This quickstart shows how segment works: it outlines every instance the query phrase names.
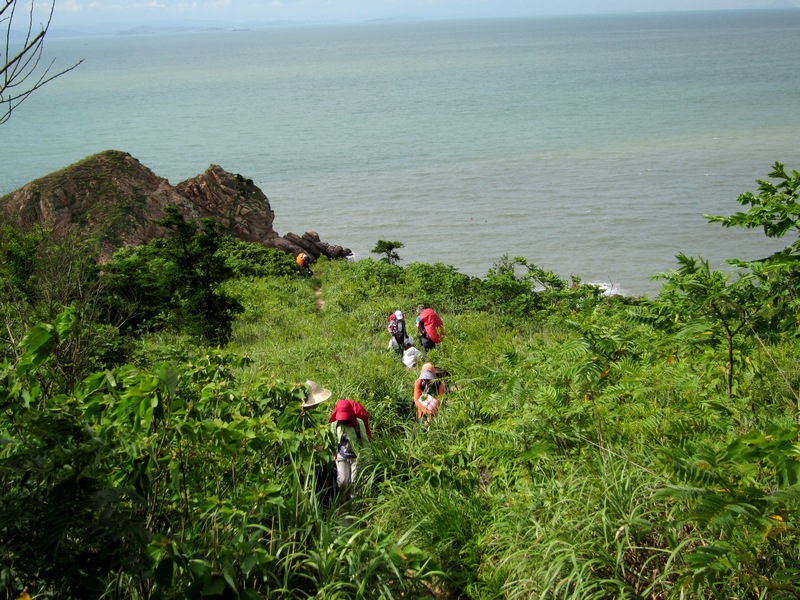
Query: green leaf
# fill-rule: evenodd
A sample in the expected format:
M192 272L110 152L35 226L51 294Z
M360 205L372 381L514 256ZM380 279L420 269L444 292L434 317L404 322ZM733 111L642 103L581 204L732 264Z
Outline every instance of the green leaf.
M170 587L172 584L174 572L174 560L168 556L159 562L153 572L153 578L156 584L162 587Z
M783 471L781 479L781 487L789 487L797 485L800 480L800 462L791 458L787 458L783 464Z
M202 590L202 596L221 596L227 587L226 579L224 577L217 575L212 575L205 583Z
M783 568L775 571L771 574L771 578L775 581L789 583L793 584L792 589L798 590L798 582L800 582L800 569L796 568Z
M25 350L25 354L21 357L19 367L21 375L24 375L40 366L51 354L55 339L52 326L44 324L33 328L23 340L20 346Z
M179 381L180 375L179 371L173 366L161 367L157 372L157 375L160 380L166 387L170 395L174 395Z
M59 335L59 339L64 339L68 333L74 329L78 320L76 305L71 305L58 315L54 323L56 331Z

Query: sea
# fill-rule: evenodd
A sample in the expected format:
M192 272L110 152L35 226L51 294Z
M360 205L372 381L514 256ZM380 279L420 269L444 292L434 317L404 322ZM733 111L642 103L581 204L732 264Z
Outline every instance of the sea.
M107 148L125 151L173 184L195 176L214 163L253 180L270 199L277 233L317 231L323 241L351 248L356 260L381 257L371 252L378 240L400 242L401 265L417 261L450 264L461 273L483 277L504 257L521 257L566 279L576 277L620 294L656 296L662 283L656 276L677 267L677 253L707 259L713 268L727 270L726 259L758 259L791 243L767 238L761 230L726 229L708 222L703 215L729 215L743 208L736 199L766 179L776 161L800 170L800 9L631 14L446 21L408 20L370 23L125 32L46 39L44 56L56 71L82 60L81 65L34 92L0 128L0 195Z

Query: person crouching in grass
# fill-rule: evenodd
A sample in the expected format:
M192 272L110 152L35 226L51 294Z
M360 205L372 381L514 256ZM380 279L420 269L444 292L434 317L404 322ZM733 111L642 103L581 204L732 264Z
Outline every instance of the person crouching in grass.
M432 363L425 363L422 367L420 374L414 385L414 403L417 408L417 420L423 427L430 423L431 419L437 415L440 405L442 397L446 391L446 387L445 383L437 378L436 371Z

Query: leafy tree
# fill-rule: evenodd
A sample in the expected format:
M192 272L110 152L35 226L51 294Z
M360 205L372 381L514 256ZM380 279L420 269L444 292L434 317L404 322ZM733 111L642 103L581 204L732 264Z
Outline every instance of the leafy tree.
M765 290L764 305L769 308L774 322L784 329L797 329L799 324L796 317L800 304L800 171L787 172L783 164L776 162L769 176L775 181L757 180L759 186L758 193L747 192L736 198L739 204L750 207L747 211L735 213L729 216L705 216L709 221L719 223L726 227L762 228L767 237L780 239L788 236L792 239L786 247L768 257L753 261L731 260L732 264L751 270L758 282Z
M50 81L76 68L82 61L58 72L51 72L55 61L46 66L42 65L44 39L47 33L52 19L55 1L47 2L41 5L33 0L23 2L19 0L0 0L0 23L5 26L5 45L0 50L0 124L9 120L14 109L35 91ZM45 20L37 28L34 23L41 15Z
M4 284L3 295L7 299L11 296L23 297L30 300L34 295L34 277L37 251L47 238L47 232L37 225L27 231L4 224L0 230L0 254L3 258L0 262L0 275Z
M214 219L203 219L199 226L186 221L176 207L170 206L165 209L166 216L155 222L170 229L170 235L165 239L153 241L145 247L117 253L107 268L113 293L111 298L112 308L122 318L128 318L131 327L160 327L166 324L200 337L213 344L225 344L229 338L235 316L243 310L241 304L223 290L222 284L233 277L233 271L219 252L224 238Z
M779 181L757 180L759 187L758 195L748 191L737 198L739 204L751 207L745 212L737 212L730 216L705 216L711 222L717 222L726 227L763 228L766 236L773 238L782 238L790 232L795 238L786 249L794 258L800 258L800 171L794 170L788 174L783 164L777 161L768 176Z
M505 314L511 317L517 318L531 315L541 304L540 299L534 290L532 282L524 274L518 274L517 269L526 267L526 260L517 256L513 260L504 255L488 272L481 286L481 299L486 302L486 309Z
M409 303L413 306L420 304L437 307L437 309L446 312L457 312L467 309L470 305L470 301L477 287L478 280L467 275L460 273L453 266L442 263L431 264L415 262L404 267L402 287L409 296Z
M696 259L679 253L677 257L680 267L668 273L663 273L656 276L666 280L659 297L659 302L670 304L676 315L686 320L685 334L697 336L701 339L709 339L708 333L723 337L726 348L726 387L728 395L732 395L736 363L735 352L737 336L753 332L763 303L758 290L751 277L744 275L731 280L733 274L725 274L720 271L712 271L707 260Z
M529 262L523 257L510 258L504 255L489 271L478 287L481 292L476 298L475 309L482 302L486 304L481 308L513 317L529 316L538 311L545 309L555 312L572 312L577 308L593 305L602 294L602 290L596 286L581 284L579 279L573 278L571 282L562 279L556 274Z
M13 356L17 351L17 346L35 318L34 310L36 295L36 278L37 254L45 239L46 233L38 227L28 231L23 231L6 224L0 230L0 294L3 299L0 310L4 322L2 356Z
M55 238L48 232L38 227L28 229L6 226L0 229L0 291L4 300L0 305L0 318L2 322L0 355L13 358L19 355L19 344L25 332L38 322L51 321L67 307L73 306L79 316L79 325L75 335L58 347L50 368L58 371L63 377L53 378L52 382L63 382L69 387L82 378L85 373L93 369L119 350L120 339L116 324L104 310L107 297L107 283L99 276L95 245L71 234Z
M167 240L157 239L137 248L127 248L117 251L104 267L104 277L111 291L105 301L107 310L113 319L119 322L126 332L136 334L160 329L173 323L178 298L173 291L178 277L177 267L166 254Z
M165 248L165 254L177 268L174 292L180 297L179 312L182 323L189 331L200 335L210 343L225 343L229 337L235 315L242 311L241 304L223 291L219 286L232 276L232 271L217 253L224 236L213 218L201 219L199 231L196 225L187 222L175 207L169 206L165 209L166 216L155 223L171 229L172 233Z
M385 254L381 261L386 262L392 265L396 265L401 260L399 255L395 250L404 247L403 242L395 241L378 240L375 247L370 251L375 254Z
M180 307L181 320L189 331L200 335L211 343L227 343L235 316L243 310L241 304L222 290L220 285L232 276L232 272L221 256L217 255L222 239L222 232L213 218L202 219L199 232L195 225L186 222L175 207L167 207L165 218L155 222L172 229L171 243L167 247L167 254L177 267L177 292L182 300Z

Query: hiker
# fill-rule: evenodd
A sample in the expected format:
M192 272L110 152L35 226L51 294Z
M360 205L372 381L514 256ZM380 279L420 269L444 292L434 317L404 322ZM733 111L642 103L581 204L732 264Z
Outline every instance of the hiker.
M349 399L344 399L337 402L330 417L331 428L337 444L336 453L334 458L337 472L337 486L348 493L356 479L357 471L357 459L359 454L364 448L369 446L372 435L369 429L367 412L361 404Z
M318 429L320 419L312 417L311 413L318 406L330 398L332 392L313 381L307 380L308 391L306 400L301 405L301 412L303 429ZM328 506L334 497L336 477L335 469L326 461L324 465L317 464L315 468L315 490L317 497L323 506ZM314 445L315 452L320 452L324 450L320 442ZM314 431L313 435L317 437L318 431Z
M307 399L301 405L301 412L303 419L303 427L307 429L314 426L313 422L309 417L308 411L328 400L332 394L332 392L313 381L307 379L306 383L308 387Z
M445 335L443 323L440 317L431 308L421 305L418 310L418 315L416 321L417 328L420 334L421 343L423 355L427 355L428 351L434 349L441 341Z
M296 257L296 261L302 272L304 269L308 278L313 277L313 273L309 265L313 262L313 258L301 251Z
M395 349L398 354L403 355L405 348L405 341L407 337L406 326L404 315L399 309L390 314L389 321L387 328L391 336L389 344L389 349Z
M413 337L410 336L406 338L402 360L405 366L410 370L414 368L419 360L422 356L422 353L415 346Z
M425 424L430 423L431 419L437 415L441 401L446 389L445 383L437 378L436 370L432 363L425 363L421 369L420 375L415 382L414 389L414 402L417 408L417 421L421 424Z

